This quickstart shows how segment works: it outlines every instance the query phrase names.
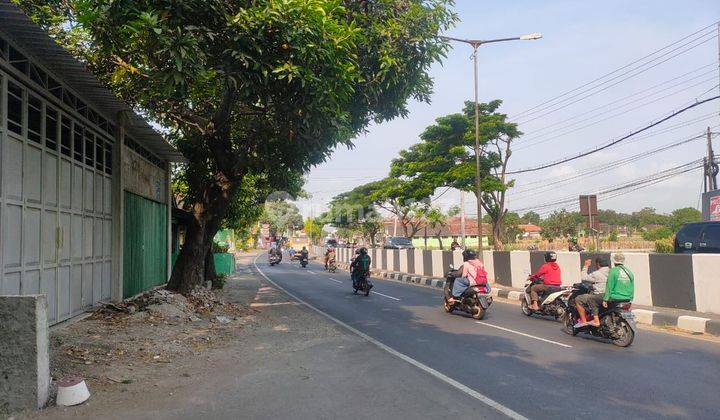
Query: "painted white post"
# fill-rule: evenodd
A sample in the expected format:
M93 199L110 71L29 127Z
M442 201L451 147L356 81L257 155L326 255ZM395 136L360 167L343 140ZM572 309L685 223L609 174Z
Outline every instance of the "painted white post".
M116 121L116 128L115 141L112 148L112 179L111 183L112 191L112 264L111 291L111 299L114 301L119 301L123 299L123 249L124 243L123 239L124 235L124 190L123 167L124 142L127 118L124 112L119 112Z

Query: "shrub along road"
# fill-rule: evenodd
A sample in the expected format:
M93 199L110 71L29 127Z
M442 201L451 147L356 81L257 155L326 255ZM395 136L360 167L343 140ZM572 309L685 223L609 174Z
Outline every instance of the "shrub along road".
M383 374L386 379L401 374L399 370L405 364L435 379L431 396L439 405L443 399L438 395L450 388L475 400L480 413L488 412L483 407L506 415L533 418L581 417L655 418L659 416L703 418L720 418L720 402L716 397L716 390L720 388L720 347L716 343L640 329L633 345L627 349L586 337L572 337L563 333L559 323L544 319L530 319L522 314L518 306L496 301L483 321L478 322L464 315L444 313L441 306L441 291L389 281L374 280L373 293L368 297L353 295L348 272L326 273L319 264L311 264L304 270L296 263L285 262L271 268L260 256L256 266L271 281L333 320L350 328L396 358L396 363ZM357 364L367 363L369 354L357 357Z

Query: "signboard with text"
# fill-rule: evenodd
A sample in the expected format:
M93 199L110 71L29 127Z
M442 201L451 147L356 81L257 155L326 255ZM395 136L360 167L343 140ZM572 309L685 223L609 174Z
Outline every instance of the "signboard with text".
M720 190L715 190L703 194L702 199L703 204L702 211L703 221L720 221Z

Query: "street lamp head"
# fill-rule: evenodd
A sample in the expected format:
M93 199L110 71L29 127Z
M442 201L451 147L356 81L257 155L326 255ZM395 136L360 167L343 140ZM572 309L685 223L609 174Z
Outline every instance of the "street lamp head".
M536 40L542 38L542 36L541 34L536 32L537 33L533 33L525 35L520 36L520 40Z

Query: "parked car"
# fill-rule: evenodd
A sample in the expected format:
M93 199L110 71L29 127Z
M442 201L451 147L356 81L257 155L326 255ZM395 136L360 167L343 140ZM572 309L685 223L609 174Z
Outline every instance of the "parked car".
M326 240L325 245L326 247L330 247L334 248L338 247L338 243L336 239L333 239L331 238Z
M689 223L682 226L676 235L674 243L674 253L720 253L720 221L714 221L712 222L701 222Z
M385 240L384 249L413 249L414 247L412 243L412 239L405 237L390 237Z

